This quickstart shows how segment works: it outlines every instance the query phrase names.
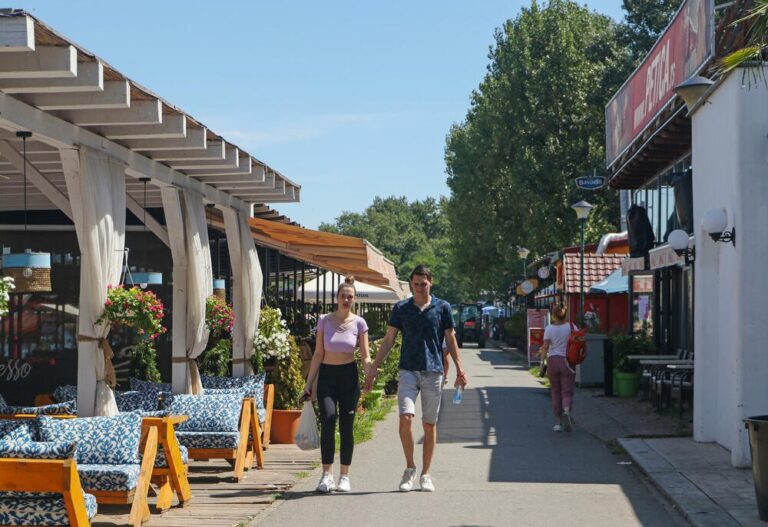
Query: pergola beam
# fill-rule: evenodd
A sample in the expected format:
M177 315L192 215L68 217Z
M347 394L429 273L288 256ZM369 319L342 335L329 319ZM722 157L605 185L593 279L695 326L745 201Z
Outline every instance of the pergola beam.
M17 94L45 94L65 92L95 92L104 90L103 65L99 60L94 62L78 62L77 76L73 78L66 78L0 79L0 90L6 93Z
M188 175L193 176L197 179L209 178L213 178L211 182L215 182L216 178L220 178L228 176L251 176L253 173L252 157L248 156L241 156L238 161L238 165L233 168L221 168L209 167L197 169L182 169ZM248 177L246 181L259 181L258 174L257 177ZM263 170L261 178L263 179Z
M110 109L98 109L64 110L52 112L53 115L78 126L131 125L159 124L162 120L162 104L160 99L149 101L135 101L128 108Z
M0 79L39 78L64 78L77 76L77 53L74 46L61 47L57 46L38 46L35 51L3 53L3 59L0 63Z
M145 208L135 199L128 193L126 195L126 203L127 207L140 221L144 222L144 225L162 241L166 246L170 247L170 241L168 233L165 227L161 224L150 214L145 214Z
M173 168L181 171L204 168L217 169L234 169L239 167L239 149L232 147L225 147L225 155L223 159L211 159L191 160L193 159L166 162Z
M0 52L22 52L35 50L35 44L34 23L31 17L7 17L0 26Z
M203 128L191 128L187 127L187 132L186 137L173 139L133 139L120 141L129 149L145 152L151 152L173 150L194 150L205 149L207 145L207 129Z
M4 109L0 117L0 125L10 130L25 130L32 131L36 138L63 151L77 148L82 145L103 150L126 164L126 172L133 177L151 177L157 185L170 185L180 188L187 188L202 194L206 200L221 206L228 206L246 212L250 211L250 205L237 197L229 195L122 146L85 129L57 118L43 111L28 105L8 95L0 93L0 108Z
M208 141L204 148L195 150L163 150L151 151L149 155L153 160L162 162L181 161L214 160L224 160L226 155L226 145L224 141Z
M187 120L185 115L181 114L160 114L161 122L157 124L137 125L117 125L105 126L94 128L93 131L110 139L118 140L135 139L165 139L184 138L187 133Z
M104 83L104 90L100 92L49 93L22 95L20 98L29 104L43 110L49 111L64 110L107 109L122 109L131 107L130 88L128 81L109 81Z

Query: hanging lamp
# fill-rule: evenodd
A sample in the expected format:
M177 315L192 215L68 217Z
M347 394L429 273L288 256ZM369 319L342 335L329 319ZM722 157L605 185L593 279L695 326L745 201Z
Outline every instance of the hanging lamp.
M143 289L150 285L162 285L162 273L158 272L151 272L147 271L145 266L145 271L139 272L131 272L129 268L127 275L127 283L131 285L137 285ZM147 201L147 184L150 180L150 178L143 177L138 179L143 183L143 232L146 233ZM144 265L146 266L147 255L146 246L146 239L144 244Z
M3 275L13 278L15 283L14 293L51 292L51 254L46 252L33 252L29 248L25 252L6 254L2 256L2 265ZM31 131L17 131L16 136L22 139L22 148L23 166L22 170L23 182L24 230L26 236L28 229L27 206L27 182L26 171L27 167L26 140L33 135Z

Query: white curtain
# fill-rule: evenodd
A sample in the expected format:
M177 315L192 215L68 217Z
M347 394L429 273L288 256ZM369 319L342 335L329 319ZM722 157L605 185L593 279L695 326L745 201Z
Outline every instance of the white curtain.
M187 358L186 393L195 394L203 393L199 373L195 359L204 351L208 341L209 331L205 323L206 299L213 294L213 280L210 250L204 204L202 195L186 190L184 190L184 224L187 258L186 354Z
M126 189L124 164L100 151L80 146L78 159L70 152L62 156L66 183L81 253L78 343L78 410L81 415L114 415L118 412L112 389L115 384L114 370L111 363L112 353L106 340L110 327L104 324L97 325L96 321L102 313L107 296L108 286L117 286L120 282L125 242ZM95 399L82 391L94 385L83 378L90 367L95 374Z
M247 217L241 212L226 207L223 212L233 278L233 308L235 319L232 335L233 339L233 376L239 376L253 374L250 358L253 354L253 343L258 327L262 293L262 283L263 277L255 244L248 223Z

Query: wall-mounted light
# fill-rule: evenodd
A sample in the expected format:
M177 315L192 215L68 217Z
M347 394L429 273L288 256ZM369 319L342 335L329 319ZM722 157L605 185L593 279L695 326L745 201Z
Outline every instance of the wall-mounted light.
M727 215L724 209L709 209L704 215L702 219L702 229L716 242L720 242L731 243L735 246L736 233L735 226L730 231L726 231L727 223Z
M680 229L676 229L671 232L668 237L668 241L671 248L680 256L684 256L685 260L685 265L691 265L695 259L695 247L690 246L688 233L684 230Z
M686 105L688 112L691 112L701 98L714 83L713 81L705 77L695 75L675 87L674 91L682 98Z

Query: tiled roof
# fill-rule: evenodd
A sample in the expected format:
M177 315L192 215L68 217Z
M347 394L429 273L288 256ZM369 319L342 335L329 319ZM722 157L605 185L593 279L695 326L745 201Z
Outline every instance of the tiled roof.
M604 254L584 253L584 287L587 292L591 286L607 277L613 271L621 266L621 262L627 256L620 254ZM565 286L565 293L580 293L580 254L565 253L563 259Z

